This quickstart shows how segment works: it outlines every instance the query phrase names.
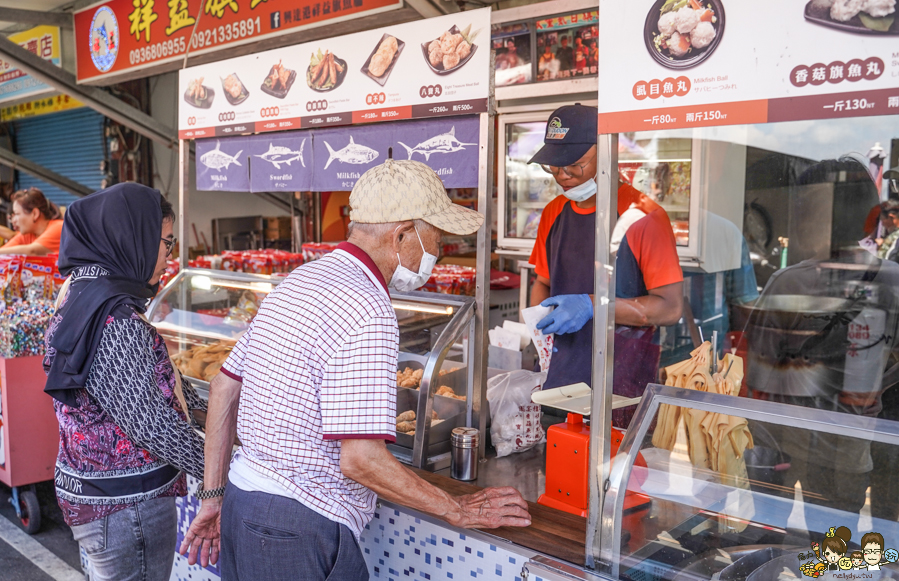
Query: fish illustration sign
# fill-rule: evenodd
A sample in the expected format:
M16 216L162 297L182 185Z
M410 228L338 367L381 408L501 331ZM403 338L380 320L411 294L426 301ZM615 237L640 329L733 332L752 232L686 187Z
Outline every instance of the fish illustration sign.
M440 176L446 188L469 188L478 186L479 119L473 115L424 121L414 121L375 126L370 125L340 128L328 128L219 139L197 140L197 188L203 190L249 191L256 192L297 191L349 191L363 173L391 156L397 159L409 159L424 162Z
M293 132L281 134L264 134L249 138L250 168L250 192L298 191L307 191L311 189L312 181L312 159L311 150L312 132Z
M198 140L196 144L197 161L197 190L249 191L249 165L247 161L249 145L247 138L235 138L224 140L211 139L207 140Z

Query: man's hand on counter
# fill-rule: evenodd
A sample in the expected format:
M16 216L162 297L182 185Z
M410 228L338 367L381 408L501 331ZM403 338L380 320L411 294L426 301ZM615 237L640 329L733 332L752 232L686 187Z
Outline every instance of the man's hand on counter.
M526 503L516 489L508 487L484 489L474 494L455 497L423 480L399 462L387 449L384 440L366 439L342 439L341 444L341 456L340 465L343 475L372 490L381 498L440 518L455 526L467 528L494 528L502 526L529 526L531 522Z
M455 526L466 528L496 528L504 526L516 526L520 527L529 526L531 521L526 502L518 491L511 487L487 488L474 494L454 497L459 504L459 512L446 516L446 521Z

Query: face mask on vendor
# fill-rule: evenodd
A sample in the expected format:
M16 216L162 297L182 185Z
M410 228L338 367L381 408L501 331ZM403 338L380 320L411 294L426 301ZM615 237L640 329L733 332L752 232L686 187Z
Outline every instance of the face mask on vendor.
M419 268L417 273L403 266L399 252L397 252L397 259L399 263L390 280L389 287L401 291L406 292L415 290L423 286L428 280L437 261L437 256L428 253L425 249L419 233L416 227L414 227L417 238L422 250L422 255Z

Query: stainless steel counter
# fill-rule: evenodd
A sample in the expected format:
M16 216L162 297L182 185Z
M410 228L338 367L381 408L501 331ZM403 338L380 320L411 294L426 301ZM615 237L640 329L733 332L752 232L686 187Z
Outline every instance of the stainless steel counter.
M500 458L495 458L495 451L479 465L478 479L468 483L483 488L488 487L511 486L517 489L527 501L536 502L545 491L545 443L525 452ZM436 474L450 478L450 469L436 471Z

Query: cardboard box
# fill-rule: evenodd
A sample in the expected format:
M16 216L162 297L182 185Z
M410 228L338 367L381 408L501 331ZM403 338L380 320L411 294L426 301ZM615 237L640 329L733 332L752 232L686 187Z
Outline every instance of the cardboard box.
M279 217L272 217L264 218L264 238L267 240L291 240L291 225L289 216L281 216Z

